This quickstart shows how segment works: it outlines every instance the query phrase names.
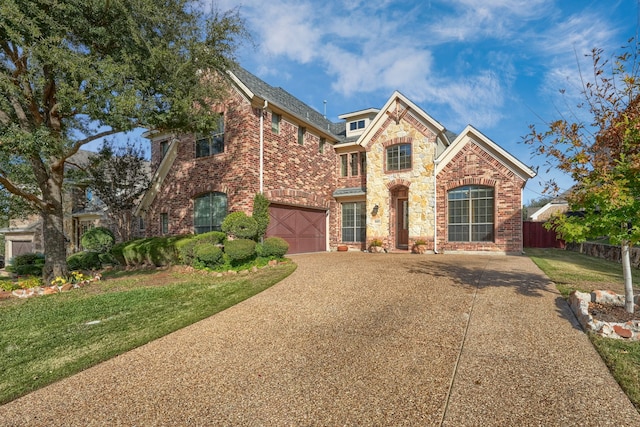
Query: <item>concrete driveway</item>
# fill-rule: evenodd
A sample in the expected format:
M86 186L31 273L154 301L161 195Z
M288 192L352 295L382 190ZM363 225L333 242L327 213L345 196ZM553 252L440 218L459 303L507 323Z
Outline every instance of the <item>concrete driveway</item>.
M217 315L0 407L1 425L110 425L387 426L405 425L420 426L517 426L534 425L639 426L640 416L609 373L552 284L527 257L340 253L293 256L299 267L293 275L268 290Z

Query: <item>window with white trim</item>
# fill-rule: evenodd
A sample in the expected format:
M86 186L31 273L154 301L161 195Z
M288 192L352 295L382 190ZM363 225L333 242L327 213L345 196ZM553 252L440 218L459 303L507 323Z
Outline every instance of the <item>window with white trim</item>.
M448 241L453 242L492 242L494 239L494 188L483 186L466 186L453 189L448 192Z
M353 121L349 123L350 129L350 131L356 131L354 130L364 129L365 125L365 120L356 120L358 121Z
M364 242L366 235L366 217L365 202L347 202L342 204L342 242Z

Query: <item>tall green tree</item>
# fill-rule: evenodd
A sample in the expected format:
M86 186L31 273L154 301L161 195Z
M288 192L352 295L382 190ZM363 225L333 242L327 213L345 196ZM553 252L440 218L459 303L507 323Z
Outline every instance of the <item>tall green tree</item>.
M247 39L244 24L237 11L203 13L198 2L185 0L1 0L0 5L0 185L7 191L29 202L42 215L46 258L44 278L66 274L65 237L63 233L62 187L65 171L65 161L87 143L117 133L140 127L169 131L183 131L215 129L216 117L208 107L223 96L225 71L234 64L234 54L239 44Z
M106 213L112 225L118 241L127 241L133 237L134 216L133 211L148 188L151 180L151 174L149 163L145 158L143 149L130 140L125 145L115 145L113 141L105 141L96 155L90 156L88 167L79 174L83 184L93 190L100 200L107 208Z
M594 73L591 81L583 81L584 102L577 106L578 111L570 119L562 118L548 124L547 129L539 132L534 125L525 141L532 144L536 153L546 156L552 165L569 174L577 184L566 194L570 209L578 214L570 216L559 215L550 220L548 227L553 229L569 242L581 242L594 237L608 236L611 242L621 246L623 273L625 284L625 310L632 313L634 309L629 249L640 241L640 79L639 46L635 40L631 40L629 45L610 60L606 59L602 49L594 49L591 55ZM586 111L589 121L574 120Z

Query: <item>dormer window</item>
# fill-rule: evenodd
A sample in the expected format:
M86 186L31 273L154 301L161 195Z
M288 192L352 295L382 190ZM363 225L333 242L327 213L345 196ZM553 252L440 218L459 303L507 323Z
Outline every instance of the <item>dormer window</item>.
M351 122L350 121L349 128L350 126L350 131L354 131L362 129L366 128L365 127L365 120L359 120Z

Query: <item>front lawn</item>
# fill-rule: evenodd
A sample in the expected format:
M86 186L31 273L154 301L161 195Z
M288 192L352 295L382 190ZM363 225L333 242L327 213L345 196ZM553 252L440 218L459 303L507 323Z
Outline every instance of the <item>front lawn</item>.
M25 299L13 299L0 301L0 404L5 403L22 395L68 376L217 313L264 290L285 278L295 270L296 264L289 262L248 274L219 277L201 272L189 273L178 270L114 274L104 280L71 292Z
M559 291L566 297L574 290L589 292L596 289L610 289L622 294L624 287L621 264L573 252L556 249L537 249L527 248L526 253L556 285ZM640 411L640 342L634 342L605 338L590 333L589 338L622 388L627 394L636 407ZM632 269L634 288L636 295L640 290L640 270Z

